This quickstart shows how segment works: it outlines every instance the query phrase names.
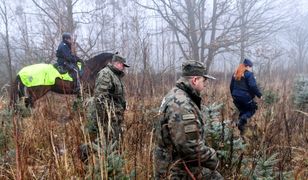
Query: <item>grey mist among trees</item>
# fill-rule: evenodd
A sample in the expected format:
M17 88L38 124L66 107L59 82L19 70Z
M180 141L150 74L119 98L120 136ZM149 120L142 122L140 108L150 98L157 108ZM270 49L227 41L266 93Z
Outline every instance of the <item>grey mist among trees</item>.
M305 45L299 45L305 42L304 38L305 28L300 33L300 28L296 28L297 33L289 33L288 37L280 35L292 24L299 24L297 4L289 0L172 0L153 0L149 1L133 0L118 1L114 0L93 1L85 0L63 0L57 1L35 0L28 0L24 2L16 0L8 1L1 1L2 5L6 4L9 17L8 34L5 30L5 18L1 18L1 31L2 39L8 36L7 40L1 42L1 60L7 62L9 56L5 47L8 41L12 42L10 50L12 65L12 71L17 71L25 65L42 62L51 63L56 62L55 51L60 40L62 32L68 31L74 34L76 44L77 54L85 60L103 51L114 52L118 51L126 57L133 66L129 69L129 73L136 74L144 70L164 74L168 72L176 74L182 61L186 59L196 59L205 63L208 71L229 71L245 57L252 58L258 66L264 58L257 51L266 41L268 48L279 53L275 49L287 49L297 54L297 60L290 59L286 53L280 53L275 59L280 62L295 61L299 69L307 65ZM1 70L0 74L7 74L8 66ZM288 46L279 47L286 41L290 42ZM230 68L221 69L221 63ZM268 71L275 68L273 63ZM6 79L3 83L8 82L8 75ZM303 17L306 12L302 12Z
M236 0L232 1L228 0L213 0L209 1L181 0L172 1L168 0L152 0L152 5L146 5L139 3L141 6L156 12L168 23L169 27L176 36L177 43L185 59L196 59L206 63L208 70L212 64L216 55L228 52L233 52L240 55L241 62L247 54L248 48L267 38L287 25L290 20L289 16L291 11L280 4L284 2L280 0L269 1L265 0Z

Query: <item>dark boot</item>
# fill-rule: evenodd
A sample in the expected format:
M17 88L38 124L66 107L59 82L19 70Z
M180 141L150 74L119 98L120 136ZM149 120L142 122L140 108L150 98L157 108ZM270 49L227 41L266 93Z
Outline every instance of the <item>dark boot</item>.
M74 93L78 94L80 90L80 83L78 73L78 69L72 64L66 64L66 66L69 70L69 73L73 80L74 90L73 88L73 93Z
M74 88L73 92L75 93L79 93L80 89L80 83L78 79L75 79L74 82Z
M80 90L80 82L78 78L77 72L76 71L72 71L71 74L71 75L73 79L74 87L73 92L78 94Z
M240 118L236 125L237 125L238 128L241 134L243 134L245 130L245 126L247 122L247 119L243 118Z

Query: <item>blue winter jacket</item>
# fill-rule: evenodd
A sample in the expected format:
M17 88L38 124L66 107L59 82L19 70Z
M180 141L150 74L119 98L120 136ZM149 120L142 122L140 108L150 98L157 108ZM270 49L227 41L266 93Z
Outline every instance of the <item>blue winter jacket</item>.
M57 63L62 66L66 63L72 64L76 64L76 63L78 59L78 57L73 55L71 51L71 47L70 46L67 42L63 41L59 44L56 54L56 55L58 58Z
M235 80L235 78L233 75L231 80L230 87L231 95L233 96L242 97L246 97L252 99L253 99L256 95L259 99L262 95L257 85L256 80L252 72L246 70L244 73L244 77L241 78L241 80Z

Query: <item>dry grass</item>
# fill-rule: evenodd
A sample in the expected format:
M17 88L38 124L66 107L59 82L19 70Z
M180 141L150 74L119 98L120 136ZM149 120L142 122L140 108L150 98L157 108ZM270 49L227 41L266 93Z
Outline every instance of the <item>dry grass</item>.
M20 139L19 139L21 159L21 168L23 179L82 179L87 176L91 179L85 165L80 161L78 147L83 143L89 141L89 135L82 130L86 122L85 113L83 109L74 113L72 109L72 102L75 97L52 94L50 94L36 103L36 107L33 111L31 116L27 118L19 118L20 126ZM290 82L287 81L283 83L274 82L266 87L278 94L278 101L270 106L263 102L259 102L259 109L255 115L249 123L250 129L247 134L247 139L248 147L243 156L253 157L259 154L268 154L279 153L279 162L277 166L277 171L292 171L294 179L307 179L308 155L307 115L298 112L296 108L292 105L292 101L290 96L291 88ZM145 97L141 96L127 98L129 107L125 114L125 124L124 141L121 145L121 149L125 160L124 172L127 174L135 170L137 179L148 179L152 177L152 158L151 151L153 146L152 141L153 131L152 133L153 122L162 98L166 92L155 92L158 94L153 97ZM229 94L228 83L223 82L208 84L208 89L205 96L205 103L222 102L225 104L221 112L224 119L236 120L236 111ZM16 176L16 166L14 158L7 155L0 167L1 179L14 179ZM234 172L229 172L225 169L224 171L229 173L223 175L228 179L235 179ZM3 105L0 101L0 110ZM9 148L15 148L11 144Z

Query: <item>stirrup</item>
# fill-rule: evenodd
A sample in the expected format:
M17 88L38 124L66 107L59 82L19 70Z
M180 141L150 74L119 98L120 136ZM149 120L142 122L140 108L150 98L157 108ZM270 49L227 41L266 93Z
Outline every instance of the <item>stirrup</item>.
M76 93L80 92L80 87L76 88L75 89L74 87L73 92Z

